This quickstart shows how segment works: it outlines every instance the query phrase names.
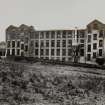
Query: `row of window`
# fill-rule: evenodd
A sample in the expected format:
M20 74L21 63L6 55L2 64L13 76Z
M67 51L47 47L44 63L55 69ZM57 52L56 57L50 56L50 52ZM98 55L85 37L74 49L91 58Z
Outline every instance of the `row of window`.
M17 50L13 49L12 48L11 55L15 56L14 55L20 56L21 53L21 56L24 56L24 52L20 52L20 49L15 49ZM7 49L7 56L10 56L10 49ZM15 55L15 53L16 53L16 54Z
M55 43L55 40L51 40L51 47L55 47L55 44L57 47L60 47L61 46L61 41L60 40L57 40L57 43ZM49 47L49 43L50 43L49 40L46 40L46 42L44 43L44 40L41 41L40 44L41 47L47 46L46 47ZM66 40L62 40L62 47L66 47ZM71 47L72 46L72 40L68 40L68 47ZM39 41L37 40L35 41L35 47L39 47ZM44 44L45 44L45 45Z
M93 58L96 58L98 56L96 55L101 56L102 56L102 49L99 49L99 53L97 55L97 52L93 52ZM91 59L91 54L87 54L87 60L90 61Z
M28 45L20 44L20 41L17 41L17 46L15 42L16 41L12 41L12 48L17 47L17 48L21 47L21 51L22 50L28 51ZM11 42L9 40L7 43L7 47L10 48L11 46Z
M91 35L88 35L88 39L87 42L90 43L91 43ZM93 34L93 40L97 40L97 34Z
M45 51L45 55L48 56L49 54L49 49L43 50L45 49L40 49L40 55L44 55L44 51ZM66 49L62 49L62 56L66 56ZM72 49L68 49L68 56L71 56L72 54ZM59 56L60 56L60 49L56 49L56 55ZM55 53L55 49L51 49L51 54L53 57ZM39 50L37 49L35 49L35 55L38 56L39 54Z
M98 46L97 47L97 43L93 43L93 50L96 50ZM87 47L87 51L90 52L91 52L91 45L90 43ZM103 41L101 39L99 42L99 47L102 47L103 45Z
M59 30L57 33L53 32L40 32L40 37L42 40L45 36L45 38L50 38L50 34L51 36L51 38L55 38L55 34L56 36L56 38L72 38L72 37L74 33L74 31L68 31L70 32L63 31L62 34ZM84 38L85 34L84 30L83 32L79 32L78 35L80 38ZM37 33L39 32L35 33L35 39L38 39L39 37L39 33Z

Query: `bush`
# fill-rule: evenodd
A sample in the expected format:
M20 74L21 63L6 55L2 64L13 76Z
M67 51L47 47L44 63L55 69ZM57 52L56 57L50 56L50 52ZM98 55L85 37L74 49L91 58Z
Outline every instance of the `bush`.
M100 65L103 65L105 61L105 59L103 58L96 58L96 63Z

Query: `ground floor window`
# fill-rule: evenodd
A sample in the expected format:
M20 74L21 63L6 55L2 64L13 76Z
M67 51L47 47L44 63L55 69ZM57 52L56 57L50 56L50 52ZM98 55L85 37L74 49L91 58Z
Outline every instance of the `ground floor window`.
M35 49L35 54L37 57L38 53L38 49Z
M96 58L96 52L93 52L93 58Z
M87 54L87 61L90 61L91 59L91 54Z
M60 56L60 49L57 49L57 56Z
M14 57L15 53L15 49L12 49L12 54Z
M20 55L20 49L17 49L17 55Z
M80 49L80 56L84 56L84 49Z
M102 56L102 49L99 49L99 56Z

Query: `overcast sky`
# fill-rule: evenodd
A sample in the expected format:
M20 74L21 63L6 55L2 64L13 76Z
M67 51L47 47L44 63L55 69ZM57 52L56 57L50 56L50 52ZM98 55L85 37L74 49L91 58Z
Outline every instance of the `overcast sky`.
M79 28L85 28L88 23L95 19L97 19L105 23L105 0L0 0L0 41L6 40L5 39L5 30L10 24L18 26L21 24L33 25L34 26L36 30L59 29L70 29L75 27L76 26Z

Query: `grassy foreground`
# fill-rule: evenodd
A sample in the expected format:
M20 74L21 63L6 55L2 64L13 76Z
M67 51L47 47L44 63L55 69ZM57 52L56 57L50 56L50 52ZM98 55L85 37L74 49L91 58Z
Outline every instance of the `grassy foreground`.
M105 78L100 76L94 75L94 76L89 74L79 73L77 71L73 72L68 72L64 73L61 68L60 66L54 67L51 65L43 65L37 64L32 66L23 64L9 63L11 64L0 64L0 105L105 105ZM70 69L73 67L68 67ZM66 68L66 67L63 67L63 69ZM77 68L75 67L75 69L79 69Z

